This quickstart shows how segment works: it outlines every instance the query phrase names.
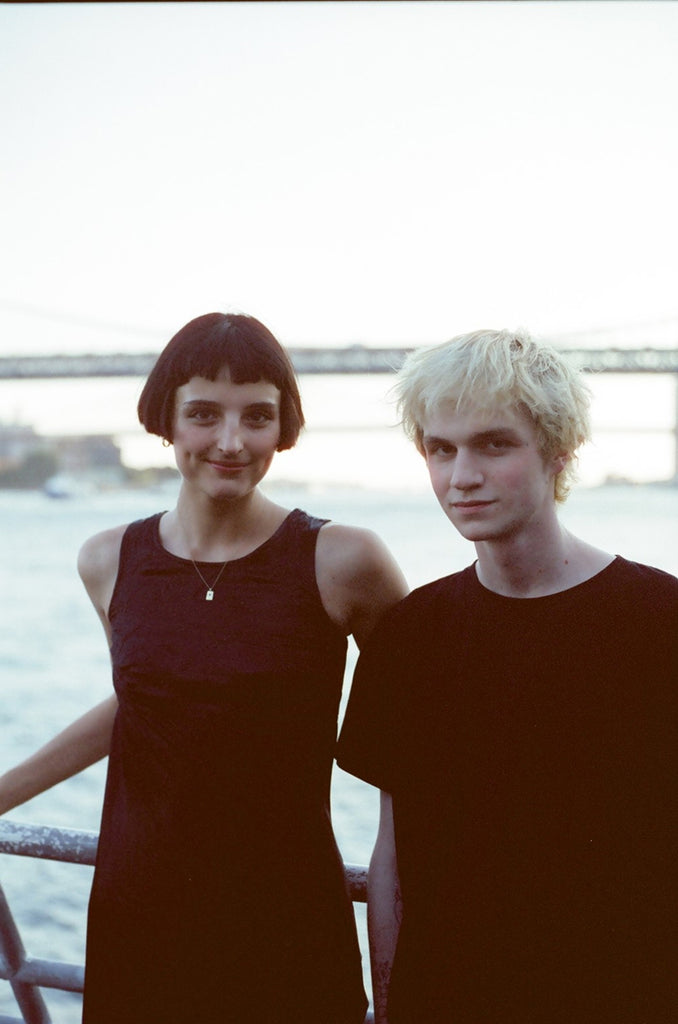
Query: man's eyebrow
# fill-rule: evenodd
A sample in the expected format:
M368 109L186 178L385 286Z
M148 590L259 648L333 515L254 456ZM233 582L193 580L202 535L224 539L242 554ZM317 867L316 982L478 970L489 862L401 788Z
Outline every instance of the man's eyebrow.
M514 439L518 438L518 434L514 428L510 426L500 426L473 433L464 439L467 443L476 444L500 438ZM422 439L423 445L445 445L455 447L457 443L447 438L429 434L425 434Z
M425 445L434 445L439 444L448 445L453 444L448 439L436 436L436 435L425 434L422 439L422 443Z
M509 426L498 426L473 434L471 439L474 441L480 441L491 440L499 437L514 438L518 436L518 435L514 428Z

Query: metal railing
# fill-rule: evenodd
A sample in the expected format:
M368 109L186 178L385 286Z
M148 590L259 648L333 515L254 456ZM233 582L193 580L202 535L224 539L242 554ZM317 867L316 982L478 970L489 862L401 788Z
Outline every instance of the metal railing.
M82 993L84 981L84 965L34 958L26 952L21 936L0 884L0 979L9 982L21 1016L17 1018L0 1015L0 1024L51 1024L51 1018L40 989L47 988ZM95 861L98 839L97 832L17 823L0 819L0 853L26 857L93 866ZM346 864L344 868L349 895L354 902L366 902L367 869L363 866ZM368 1013L365 1024L373 1024L373 1015Z

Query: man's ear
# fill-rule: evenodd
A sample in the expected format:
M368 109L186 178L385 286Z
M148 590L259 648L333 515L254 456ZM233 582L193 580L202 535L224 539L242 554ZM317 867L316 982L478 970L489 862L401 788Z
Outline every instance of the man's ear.
M563 471L563 470L569 462L571 457L568 452L562 452L553 456L552 465L556 476Z

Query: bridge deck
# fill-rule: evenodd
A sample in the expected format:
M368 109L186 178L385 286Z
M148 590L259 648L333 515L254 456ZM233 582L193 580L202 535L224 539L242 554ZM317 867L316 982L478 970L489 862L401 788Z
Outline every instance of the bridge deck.
M26 379L147 376L159 353L132 353L0 356L0 379ZM377 348L355 345L336 348L291 348L290 352L297 374L311 374L393 373L399 368L409 348ZM583 371L599 373L678 373L678 348L662 349L648 347L629 349L562 349Z

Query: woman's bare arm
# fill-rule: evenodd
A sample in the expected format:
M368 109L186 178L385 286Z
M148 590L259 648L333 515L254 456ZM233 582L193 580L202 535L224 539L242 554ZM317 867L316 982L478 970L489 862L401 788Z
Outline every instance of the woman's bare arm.
M25 760L0 776L0 815L5 813L95 763L109 753L112 729L118 705L116 695L112 695L77 719ZM126 527L122 526L101 533L87 540L79 553L78 569L89 596L102 623L109 645L111 637L108 610L117 575L121 540Z
M117 698L113 695L86 713L66 728L27 759L0 776L0 816L10 810L88 767L108 754L113 723L117 709Z

